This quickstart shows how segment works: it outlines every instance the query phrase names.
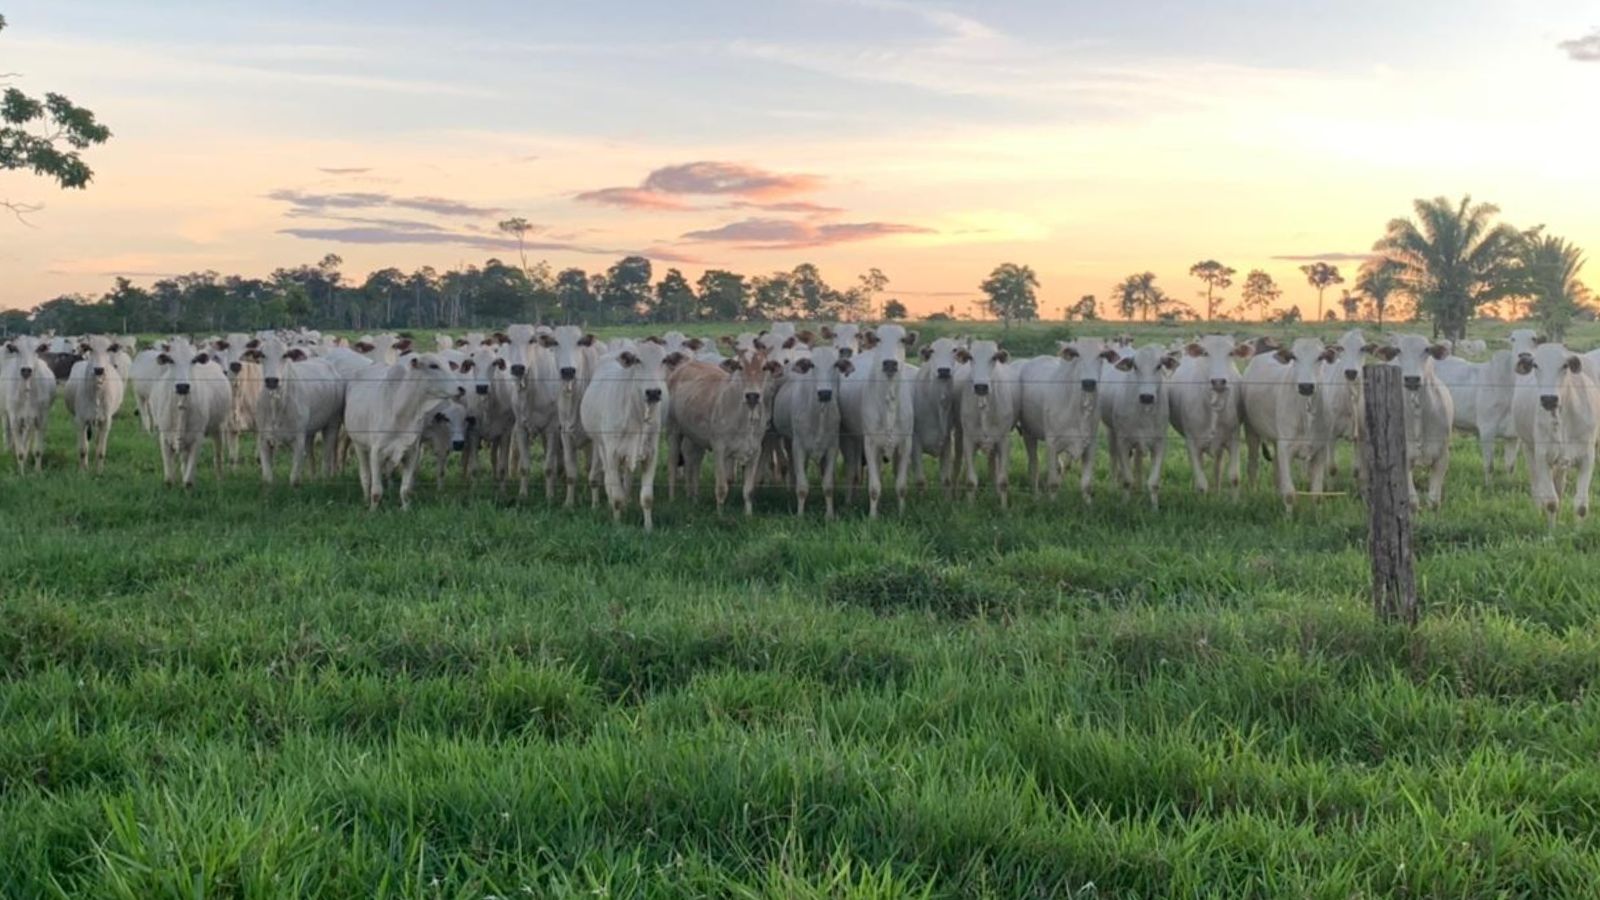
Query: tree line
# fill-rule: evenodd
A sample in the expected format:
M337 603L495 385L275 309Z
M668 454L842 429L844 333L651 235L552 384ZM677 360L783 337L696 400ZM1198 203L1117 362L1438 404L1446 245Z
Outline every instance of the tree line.
M277 269L263 279L205 271L161 279L146 287L119 276L101 296L63 295L28 310L0 311L0 333L53 331L64 334L96 332L148 333L252 330L293 325L329 330L384 330L497 326L514 321L608 325L655 324L792 318L854 320L876 316L905 317L905 304L893 298L878 304L889 278L874 268L845 289L829 285L814 264L804 263L789 271L751 277L723 269L710 269L693 282L674 267L657 279L650 259L629 255L597 274L574 267L555 272L545 261L522 266L497 259L441 273L426 265L408 273L395 268L378 269L359 282L346 278L340 256L329 254L314 264Z

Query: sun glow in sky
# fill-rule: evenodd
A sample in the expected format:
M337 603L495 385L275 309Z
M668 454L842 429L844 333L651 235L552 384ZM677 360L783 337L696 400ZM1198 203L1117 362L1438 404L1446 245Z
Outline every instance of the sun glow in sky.
M0 199L45 204L25 225L0 218L0 307L28 307L65 292L102 293L117 274L142 282L198 269L257 276L338 252L354 280L377 268L451 267L516 254L493 224L514 214L535 223L529 257L595 271L634 251L694 276L713 266L755 275L812 261L837 285L876 265L914 312L966 306L986 272L1004 260L1032 265L1040 275L1045 316L1136 271L1154 270L1167 291L1192 301L1198 286L1186 270L1201 258L1271 271L1301 308L1315 296L1296 269L1306 258L1336 261L1350 276L1389 218L1408 213L1412 198L1468 194L1497 203L1513 225L1540 225L1600 254L1600 13L1591 0L1352 0L1099 3L1059 0L926 3L900 0L502 2L498 0L292 0L276 3L91 0L1 0L0 70L27 92L60 91L94 110L116 136L88 155L97 177L87 191L62 193L24 174L0 174Z

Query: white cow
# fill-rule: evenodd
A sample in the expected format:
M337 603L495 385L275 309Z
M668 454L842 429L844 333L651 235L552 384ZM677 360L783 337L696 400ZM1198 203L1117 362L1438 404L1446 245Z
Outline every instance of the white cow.
M842 323L834 326L824 325L820 330L820 334L823 339L831 341L833 347L838 350L841 358L851 358L860 348L861 329L859 325L846 323Z
M94 444L97 473L103 472L112 421L122 404L124 396L124 382L113 357L122 348L108 337L96 335L86 338L79 349L85 358L74 364L67 382L65 400L68 411L74 418L78 441L80 469L88 471L91 440Z
M1247 367L1241 380L1249 479L1253 485L1257 480L1258 460L1263 443L1272 448L1276 471L1275 486L1287 512L1292 510L1295 493L1291 464L1296 457L1309 460L1312 492L1322 492L1332 432L1328 420L1328 407L1315 396L1324 379L1323 366L1336 360L1338 353L1315 338L1298 338L1290 348L1280 348L1268 353L1257 352Z
M488 446L491 473L497 485L502 487L509 472L509 453L516 424L517 382L510 374L507 360L496 353L491 344L477 347L463 368L472 381L472 391L466 398L468 408L475 422L468 435L468 442L464 457L464 470L470 482L480 446Z
M1583 358L1554 343L1543 343L1516 361L1517 374L1529 376L1516 384L1513 412L1519 438L1527 450L1532 497L1536 505L1545 511L1551 527L1555 524L1569 469L1578 470L1573 500L1578 519L1586 518L1595 459L1597 424L1600 419L1600 389Z
M988 454L991 477L1003 510L1008 505L1010 435L1020 416L1021 394L1016 371L1009 363L1009 354L992 340L975 340L956 354L961 365L954 376L957 404L957 419L963 469L969 490L969 499L975 499L978 487L977 454L981 452Z
M589 445L590 439L580 420L581 401L588 387L599 356L595 348L595 337L577 326L563 325L554 329L552 333L539 335L540 346L553 360L556 377L554 382L547 383L542 379L536 380L535 387L543 393L541 404L553 396L559 430L559 444L554 447L547 442L547 494L554 488L549 479L551 468L548 455L558 448L566 483L565 505L570 508L575 503L576 487L583 476L579 464L579 453Z
M20 473L24 472L31 457L36 473L42 469L47 421L57 384L54 374L38 356L45 342L26 336L15 336L5 344L3 357L0 361L0 407L5 413L5 429Z
M1364 464L1362 452L1361 426L1364 414L1362 370L1365 355L1377 349L1368 343L1359 329L1351 329L1329 346L1334 356L1322 366L1317 395L1325 410L1318 438L1326 444L1323 449L1327 475L1337 474L1337 446L1339 441L1348 440L1354 447L1354 464L1358 486L1364 485Z
M290 484L297 487L308 454L314 455L314 441L319 434L323 438L324 472L331 477L336 470L338 438L345 412L345 381L336 368L326 360L312 357L302 347L289 347L280 339L274 337L248 343L246 360L258 368L260 385L255 405L257 432L257 453L263 481L270 485L273 480L273 462L276 450L283 447L292 447Z
M1046 456L1046 486L1052 497L1058 492L1063 478L1062 456L1080 468L1079 487L1085 504L1091 501L1099 423L1099 388L1105 363L1118 361L1119 355L1097 338L1081 338L1068 342L1058 342L1058 354L1031 358L1020 365L1021 403L1019 426L1028 462L1028 477L1034 491L1039 492L1038 446L1042 443Z
M956 451L957 403L954 373L959 365L955 354L965 345L951 338L940 338L922 346L919 352L922 362L913 379L913 462L919 487L927 487L926 469L921 463L921 456L925 454L937 458L940 484L947 494L954 489ZM849 347L836 343L844 329L856 326L843 325L835 332L836 348L841 358L850 358Z
M1397 335L1392 338L1392 345L1377 350L1379 357L1400 367L1405 401L1403 410L1407 439L1408 486L1412 505L1418 502L1412 471L1422 467L1429 471L1428 504L1436 509L1441 505L1444 479L1448 469L1450 441L1454 412L1451 395L1434 371L1434 361L1444 358L1450 351L1445 345L1433 343L1421 335Z
M845 465L847 498L864 461L867 472L870 517L877 518L883 486L881 468L886 460L894 469L898 509L903 515L910 468L920 463L920 457L913 449L915 371L906 371L905 352L917 342L917 332L908 332L900 325L888 324L861 333L862 351L852 358L856 368L843 382L841 398L841 451Z
M435 406L425 421L423 428L423 442L432 449L436 463L435 484L440 490L444 487L449 457L452 452L464 453L467 447L469 432L475 423L462 398L444 401Z
M1102 419L1108 430L1108 442L1113 471L1126 492L1137 482L1143 481L1153 508L1159 508L1160 479L1165 457L1169 418L1170 394L1168 379L1178 365L1178 359L1159 345L1151 344L1124 355L1107 371L1100 387L1100 408ZM1147 479L1143 474L1144 456L1150 456L1150 472Z
M406 355L391 365L375 365L357 372L346 388L345 430L356 453L362 488L373 510L381 503L385 476L397 467L403 476L400 491L402 508L408 507L412 492L423 430L439 405L466 393L457 373L438 354Z
M602 482L616 523L626 508L634 474L640 473L640 500L645 531L653 530L653 498L661 429L668 405L666 373L687 361L684 351L667 352L661 344L643 341L633 348L603 358L597 366L589 388L584 394L578 411L583 430L592 437L591 482Z
M147 432L154 431L154 424L150 409L150 397L156 382L161 377L162 367L158 360L167 347L169 342L158 341L155 346L137 353L131 364L129 378L135 402L135 414L140 418L143 429Z
M1240 375L1234 364L1234 359L1247 359L1254 354L1251 344L1237 342L1229 335L1206 335L1186 344L1182 351L1183 355L1170 383L1169 412L1172 425L1184 438L1197 493L1207 493L1213 479L1220 489L1225 478L1236 500L1240 485L1239 447L1242 411ZM1206 475L1205 457L1210 457L1214 469L1210 480Z
M812 348L808 356L792 363L774 398L773 423L787 448L794 476L798 515L803 516L810 488L807 464L810 459L818 460L827 520L834 519L834 475L839 454L840 402L843 380L854 368L853 362L833 347Z
M230 387L223 369L204 351L199 351L186 340L175 339L156 358L161 371L151 389L150 408L162 456L164 480L170 487L180 476L184 487L192 488L202 439L212 439L217 477L221 479L223 452L221 438L230 408Z

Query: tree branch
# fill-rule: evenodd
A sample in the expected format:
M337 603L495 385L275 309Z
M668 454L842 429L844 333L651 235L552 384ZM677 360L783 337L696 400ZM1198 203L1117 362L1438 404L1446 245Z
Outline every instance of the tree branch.
M30 228L37 227L27 220L27 215L40 211L44 208L42 204L20 203L7 200L0 200L0 209L8 211L23 225Z

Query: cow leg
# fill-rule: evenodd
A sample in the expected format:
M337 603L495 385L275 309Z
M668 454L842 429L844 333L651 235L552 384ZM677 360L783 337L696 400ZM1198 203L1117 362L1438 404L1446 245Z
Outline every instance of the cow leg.
M339 462L335 449L341 441L342 431L342 422L336 420L330 423L322 432L323 442L322 450L324 475L331 479L337 474Z
M605 452L595 452L591 458L591 485L596 475L600 476L603 480L610 507L612 512L614 525L619 524L627 502L627 489L623 483L619 462L613 453ZM596 444L596 451L600 451L600 445Z
M1480 427L1479 436L1480 451L1485 488L1492 487L1495 464L1496 440L1493 427Z
M579 477L578 449L575 431L563 429L562 437L563 465L566 492L565 497L564 507L570 509L575 506L576 488Z
M879 448L868 442L863 442L865 453L865 460L868 484L869 508L869 518L877 519L882 491L881 470L881 456Z
M596 443L592 447L589 459L588 475L591 497L591 509L599 506L599 495L602 485L606 485L608 500L612 497L609 485L612 469L618 469L617 477L623 477L619 462L608 458L611 454L601 452L600 444ZM624 479L620 494L625 505L627 491L629 486Z
M1027 462L1027 477L1033 493L1037 495L1040 491L1040 476L1037 456L1038 440L1033 436L1025 432L1022 435L1022 441ZM1053 460L1053 453L1050 454Z
M1095 445L1093 441L1088 441L1077 460L1080 469L1079 478L1079 488L1083 502L1086 506L1092 504L1092 491L1095 461Z
M1281 438L1276 441L1276 454L1275 464L1276 472L1276 487L1287 513L1292 511L1294 499L1294 489L1291 465L1294 450L1291 441Z
M1431 465L1428 493L1430 507L1436 510L1442 508L1442 497L1445 479L1449 464L1448 445L1446 448L1436 456Z
M1554 485L1548 462L1540 458L1536 448L1529 455L1529 464L1531 492L1536 505L1545 512L1550 526L1554 527L1559 506L1559 498Z
M714 480L714 493L717 512L720 517L729 489L729 480L728 463L725 452L719 449L712 449Z
M193 487L201 445L203 437L196 437L181 448L182 455L181 460L181 481L184 488L189 489Z
M1239 501L1241 489L1240 464L1240 449L1236 434L1224 446L1224 452L1226 456L1226 470L1233 501Z
M97 442L96 447L96 475L103 474L108 448L110 432L113 420L109 412L95 436Z
M273 481L272 463L273 459L273 441L263 432L257 439L257 454L262 476L263 485L271 485Z
M80 462L80 471L87 472L89 468L89 458L92 427L89 422L80 422L77 427L78 439L78 450Z
M905 512L906 500L909 483L910 470L914 460L921 461L908 437L904 437L897 443L898 451L891 460L896 467L896 484L897 514L903 516Z
M835 520L834 489L835 468L838 460L839 453L836 447L828 447L822 451L820 463L821 471L821 484L825 501L825 516L827 521Z
M658 445L655 440L647 440L645 449L641 463L642 467L640 486L640 502L643 513L644 530L648 533L653 530L653 518L654 484L656 476Z
M173 486L177 464L176 453L177 449L169 438L158 431L158 444L161 450L163 470L163 482L168 486Z
M1507 474L1514 474L1517 458L1521 448L1520 441L1517 437L1506 438L1506 443L1503 460L1505 470Z
M862 443L855 439L841 434L839 445L844 467L844 502L848 503L852 500L854 488L859 477L863 453Z
M793 471L797 516L803 517L809 492L809 475L807 467L807 460L805 448L796 440L792 440L790 452L791 466Z
M1205 462L1198 436L1190 436L1185 438L1185 445L1193 474L1196 493L1205 494L1209 492L1209 482L1205 469Z
M363 497L370 498L371 481L370 476L368 454L363 450L356 453L358 475Z
M368 451L369 457L370 480L369 485L369 507L373 510L377 510L383 497L385 475L382 457L379 449L375 446Z
M1261 453L1261 438L1256 434L1246 427L1245 434L1245 450L1247 458L1247 479L1253 490L1259 482L1259 468Z
M290 484L292 488L299 486L306 458L312 438L303 432L297 431L294 435L291 461Z
M745 515L749 517L753 515L753 498L757 482L761 469L761 458L764 454L758 453L756 458L746 462L744 473L743 495Z
M1166 440L1162 438L1157 438L1152 449L1151 470L1146 486L1153 509L1159 510L1159 497L1160 485L1166 451Z
M994 476L994 483L1000 502L1001 510L1008 509L1009 489L1009 439L1008 435L1002 435L993 446L991 454L991 469Z
M531 469L531 456L529 448L529 433L524 424L519 422L513 428L511 443L515 457L519 476L518 495L519 499L525 499L528 495L528 482Z
M560 434L554 428L543 433L543 443L545 455L543 470L547 503L553 503L555 498L555 489L559 471L562 464L562 440Z
M1579 468L1574 497L1575 513L1579 521L1584 520L1588 514L1591 483L1595 464L1595 454L1592 446L1582 454L1579 460Z
M975 439L969 434L964 433L962 439L962 450L963 470L967 484L967 499L969 503L975 501L978 491L978 477L976 456L977 450Z
M941 486L947 498L953 495L955 487L955 443L952 437L946 436L941 444L939 455L939 469Z
M417 444L412 446L402 459L400 498L402 511L408 509L411 498L414 492L415 477L420 463L421 445Z

